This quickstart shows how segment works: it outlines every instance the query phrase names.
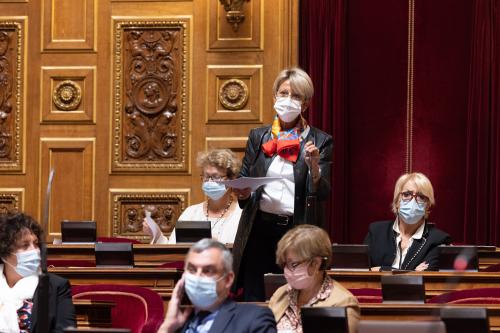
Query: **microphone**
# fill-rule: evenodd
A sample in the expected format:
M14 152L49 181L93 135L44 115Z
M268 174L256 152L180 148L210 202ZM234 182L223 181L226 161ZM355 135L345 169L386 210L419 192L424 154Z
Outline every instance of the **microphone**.
M44 239L40 241L41 270L42 272L39 278L37 304L37 310L38 322L36 331L39 333L49 333L50 329L49 316L49 277L47 271L47 259L46 248L48 224L49 205L50 203L51 188L54 175L54 169L51 169L48 180L43 216L42 223L42 227L44 231Z

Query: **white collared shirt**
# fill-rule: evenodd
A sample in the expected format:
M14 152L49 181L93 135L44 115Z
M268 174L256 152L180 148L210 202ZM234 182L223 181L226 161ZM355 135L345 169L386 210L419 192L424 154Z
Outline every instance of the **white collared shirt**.
M266 184L263 188L262 196L260 200L260 210L270 213L277 214L281 214L291 216L294 212L295 187L294 178L294 164L278 155L275 156L268 169L265 177L281 177L284 179ZM305 130L301 133L300 140L304 140L307 136L310 130L308 125Z
M402 240L400 229L399 228L398 219L397 217L393 225L393 230L397 233L396 242L396 256L392 266L395 269L401 269L401 265L404 261L407 254L408 250L412 245L414 239L420 239L422 238L425 226L425 223L422 223L421 225L411 237L409 240L408 246L401 252L400 244Z

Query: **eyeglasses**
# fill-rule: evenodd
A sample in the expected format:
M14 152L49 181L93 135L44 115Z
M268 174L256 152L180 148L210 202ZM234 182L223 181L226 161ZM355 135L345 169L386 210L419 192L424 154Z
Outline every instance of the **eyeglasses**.
M419 203L425 203L429 201L429 198L421 193L417 192L418 193L414 193L410 191L404 191L406 192L401 192L401 197L404 202L408 202L409 201L413 199L411 198L415 198L416 202Z
M287 91L278 91L276 95L277 97L286 98L290 97L293 100L297 101L302 102L303 98L302 96L298 94L294 94L290 93Z
M310 259L304 259L304 260L293 262L286 263L283 268L285 268L285 267L289 270L293 272L296 268L304 263L309 262L312 260Z
M227 176L210 176L200 175L201 180L204 182L212 181L215 182L219 182L227 179Z

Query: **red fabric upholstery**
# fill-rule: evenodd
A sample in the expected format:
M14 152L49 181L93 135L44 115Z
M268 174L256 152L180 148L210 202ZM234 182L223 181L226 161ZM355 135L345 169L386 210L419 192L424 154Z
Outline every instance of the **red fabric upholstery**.
M90 260L70 259L48 259L47 262L47 266L50 267L95 267L96 265L95 260Z
M156 333L163 320L164 315L163 302L161 296L155 292L149 289L141 287L124 285L78 285L72 287L73 299L86 299L104 301L111 301L116 304L111 313L112 319L112 328L129 328L132 333Z
M495 264L491 265L483 269L480 269L480 271L487 272L500 272L500 264Z
M480 288L476 289L460 290L442 294L434 297L429 300L428 303L432 303L465 304L500 304L500 288Z
M185 269L184 268L184 261L174 261L170 262L167 262L162 264L157 267L161 268L175 268L181 270Z
M97 237L97 242L110 243L110 242L119 243L124 243L141 244L141 242L137 240L133 239L130 239L122 237Z
M357 298L358 302L363 303L382 303L382 294L381 289L371 288L353 288L348 290Z

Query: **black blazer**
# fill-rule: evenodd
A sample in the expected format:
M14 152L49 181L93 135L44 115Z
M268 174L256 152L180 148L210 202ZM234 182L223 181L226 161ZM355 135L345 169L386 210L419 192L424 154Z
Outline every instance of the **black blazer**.
M71 326L76 328L75 311L72 299L71 289L69 281L54 274L49 273L49 313L50 333L63 333L64 329ZM34 303L32 311L32 332L36 333L38 320L37 315L38 307L36 301L39 293L38 286L35 291L33 299Z
M322 226L323 222L321 204L330 194L330 176L333 142L332 137L326 133L311 126L308 134L301 144L301 149L297 160L293 167L294 171L295 195L293 221L294 225L307 223ZM255 128L250 131L242 166L240 172L240 176L253 177L264 177L274 157L268 157L261 149L262 144L272 139L271 125L263 127ZM239 200L239 205L243 210L235 239L232 253L234 258L234 272L238 274L242 256L255 219L262 193L261 187L246 200ZM316 188L312 188L312 182L305 159L303 147L307 141L312 141L320 151L319 165L321 170L321 177ZM317 201L316 213L317 219L308 221L306 214L306 197L314 197Z
M268 307L251 304L236 303L230 300L226 300L221 306L217 315L214 320L212 327L210 328L209 333L273 333L277 332L275 319L271 311ZM189 320L183 327L179 332L185 332L189 322Z
M432 224L425 222L424 232L421 239L415 239L409 249L401 266L402 270L414 270L421 263L426 261L429 265L427 270L439 270L438 246L444 244L450 244L452 240L448 234L436 228ZM397 251L396 246L396 232L392 229L394 220L380 221L370 224L368 233L363 242L369 246L370 259L372 267L380 266L382 270L392 270L392 264L396 256Z

